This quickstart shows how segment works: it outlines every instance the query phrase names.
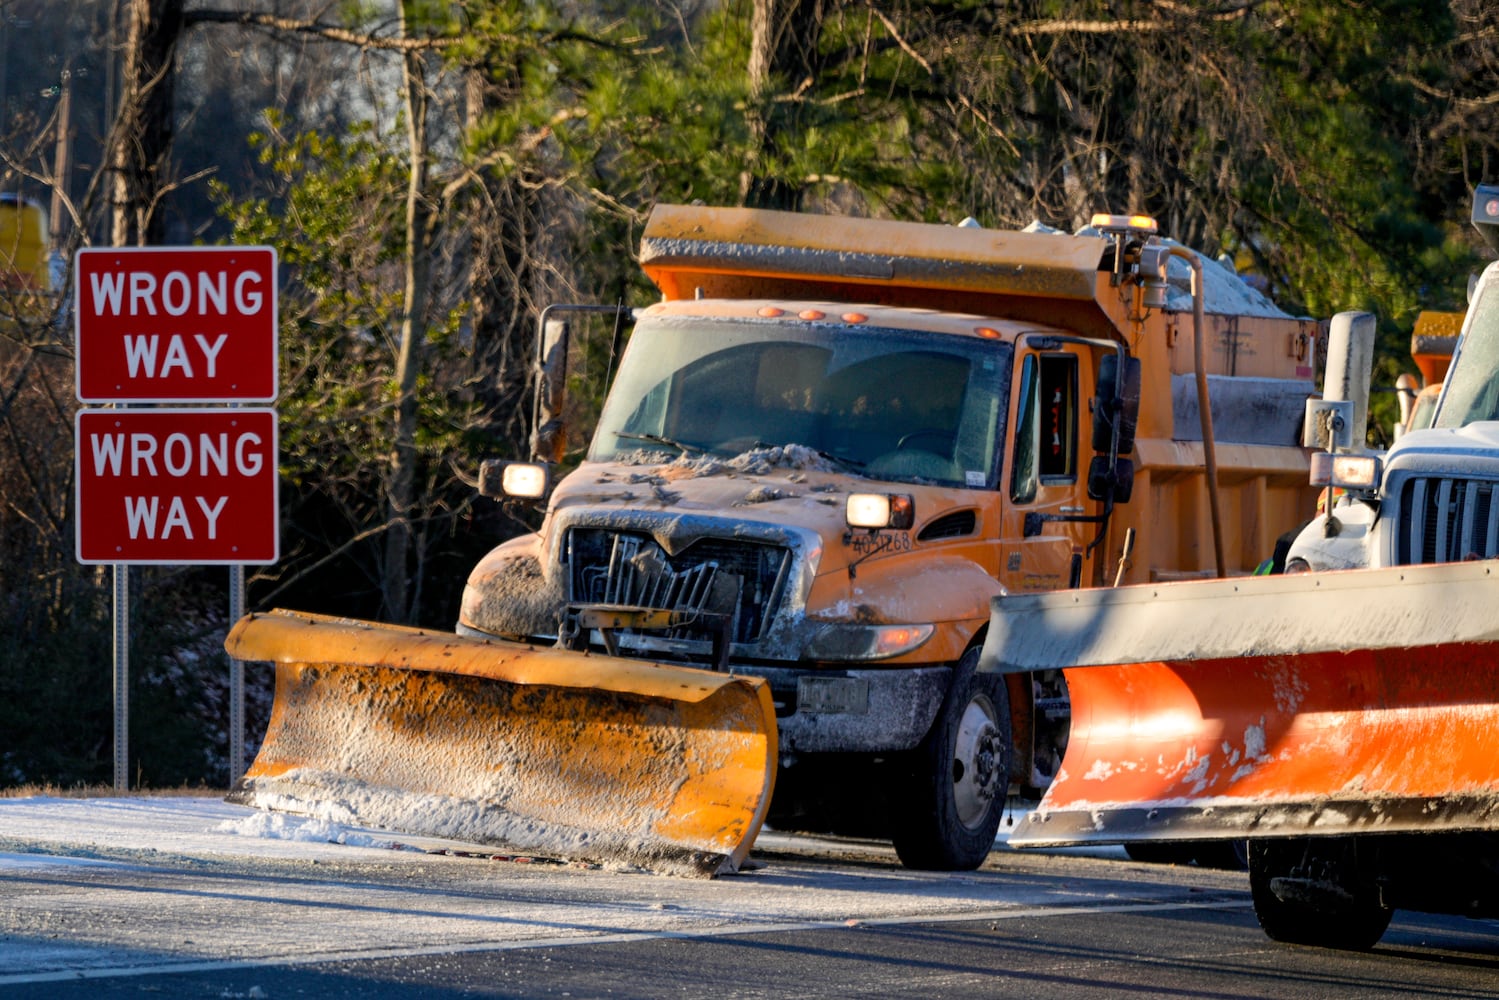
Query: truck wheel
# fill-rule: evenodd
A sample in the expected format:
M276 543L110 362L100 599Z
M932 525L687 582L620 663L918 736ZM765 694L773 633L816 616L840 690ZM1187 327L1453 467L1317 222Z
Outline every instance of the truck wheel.
M969 650L954 667L952 683L931 731L911 756L904 794L893 801L893 844L902 863L909 868L947 871L972 870L982 863L993 847L1007 798L1011 744L1011 731L1007 693L1001 676L976 672L979 650Z
M1390 923L1394 910L1381 904L1374 880L1359 869L1355 841L1351 838L1320 838L1316 840L1250 840L1248 848L1249 883L1256 916L1264 932L1275 941L1348 950L1367 950L1376 944Z

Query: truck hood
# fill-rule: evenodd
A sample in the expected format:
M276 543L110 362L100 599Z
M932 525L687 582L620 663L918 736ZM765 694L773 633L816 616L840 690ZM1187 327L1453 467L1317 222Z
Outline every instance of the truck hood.
M960 545L983 532L982 494L962 488L866 478L805 447L762 448L727 459L689 456L663 462L661 452L646 452L639 462L585 463L556 485L541 532L502 543L473 569L459 623L484 634L553 635L565 600L561 553L554 550L570 528L585 526L649 536L672 558L704 539L766 543L792 552L784 583L775 585L785 602L772 618L758 656L773 646L795 658L810 633L801 634L803 618L868 623L968 619L980 614L995 584L967 555L941 551L949 542ZM917 518L911 531L891 531L891 545L865 546L866 533L847 528L845 502L851 492L893 492L912 496ZM912 546L927 526L936 532L931 542ZM824 581L814 599L814 580ZM732 551L718 550L733 563ZM956 521L959 531L944 530ZM741 564L737 572L754 572Z
M1499 421L1484 421L1457 428L1430 428L1406 433L1394 444L1385 456L1385 467L1387 471L1456 472L1473 472L1475 461L1484 456L1499 456Z
M845 530L845 501L850 492L887 490L909 492L920 487L874 481L854 474L808 448L794 445L753 450L729 459L687 456L661 463L659 452L642 452L640 462L585 463L559 484L549 504L554 515L581 507L659 514L703 515L806 529L825 539L841 534Z

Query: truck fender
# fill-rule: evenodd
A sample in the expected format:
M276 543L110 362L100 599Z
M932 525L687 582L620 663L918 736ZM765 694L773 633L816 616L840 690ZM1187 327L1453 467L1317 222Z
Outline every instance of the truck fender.
M874 560L860 566L857 577L849 583L847 600L855 616L865 623L932 623L938 626L931 639L918 652L921 661L955 663L972 643L981 628L987 624L991 599L1006 592L1002 584L974 561L954 556L926 557L914 566L909 558Z
M1319 571L1364 568L1380 565L1376 553L1370 551L1372 540L1371 529L1377 512L1367 504L1355 501L1338 504L1330 511L1313 518L1301 531L1289 548L1285 562L1287 572Z
M508 540L490 551L470 572L462 597L459 625L485 634L526 638L556 636L566 600L561 579L542 557L543 546L541 534L531 533Z

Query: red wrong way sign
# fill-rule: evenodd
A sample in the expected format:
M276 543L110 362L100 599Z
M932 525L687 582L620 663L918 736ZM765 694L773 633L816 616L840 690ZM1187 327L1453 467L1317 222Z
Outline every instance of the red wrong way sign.
M277 394L277 271L275 250L270 247L130 247L80 249L75 264L77 395L81 402L273 402Z
M275 410L265 408L178 408L151 410L81 410L75 417L77 557L84 564L268 564L279 558L277 435Z

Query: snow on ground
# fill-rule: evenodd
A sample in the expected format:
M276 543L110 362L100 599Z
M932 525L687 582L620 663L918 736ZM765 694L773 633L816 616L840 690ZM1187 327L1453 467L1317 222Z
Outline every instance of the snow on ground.
M50 854L64 847L118 851L329 860L356 857L351 848L379 854L397 850L422 852L473 847L435 838L409 837L349 827L326 820L259 811L215 798L174 796L89 799L46 797L0 799L0 847L10 847L14 841L32 842L41 853ZM30 855L0 855L0 871L12 863L6 859Z
M421 855L441 852L492 853L497 849L433 837L410 836L344 825L327 819L267 812L225 802L218 797L137 797L78 799L41 796L0 800L0 871L41 864L80 863L102 855L148 858L154 854L352 861L389 858L393 852ZM1024 813L1010 812L1002 826L995 849L1008 850L1009 831L1019 825ZM1119 847L1074 848L1064 852L1122 859L1125 855ZM784 844L786 836L769 831L761 835L765 843Z
M0 799L0 994L8 984L192 969L228 969L460 951L558 946L663 935L697 937L925 920L997 919L1036 907L1091 905L1129 909L1180 905L1183 889L1169 873L1142 881L1137 866L1086 860L1090 868L1050 878L1063 860L1006 851L982 871L946 873L903 870L887 844L829 844L769 831L762 835L760 861L744 873L708 881L560 864L496 861L482 848L429 838L410 838L313 819L263 813L210 797L75 799Z

